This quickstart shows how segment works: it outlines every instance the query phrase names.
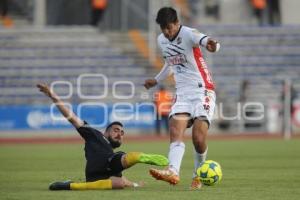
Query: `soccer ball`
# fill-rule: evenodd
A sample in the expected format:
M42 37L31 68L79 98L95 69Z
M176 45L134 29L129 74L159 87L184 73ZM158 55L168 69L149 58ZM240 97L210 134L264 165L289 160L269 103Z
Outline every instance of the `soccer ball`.
M196 172L201 181L204 185L208 185L211 186L216 184L220 182L222 178L222 172L220 164L212 160L207 160L200 165Z

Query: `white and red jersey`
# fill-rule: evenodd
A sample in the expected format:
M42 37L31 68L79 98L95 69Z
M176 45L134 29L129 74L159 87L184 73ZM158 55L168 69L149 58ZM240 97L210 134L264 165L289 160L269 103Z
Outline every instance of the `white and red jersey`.
M168 39L162 34L159 35L157 40L160 48L162 52L163 57L165 61L165 64L161 72L154 78L158 81L162 80L169 74L173 73L176 84L176 89L184 88L188 88L201 87L204 89L214 90L215 86L210 73L204 60L201 52L200 45L206 47L208 37L197 30L185 26L181 26L177 35L172 41Z

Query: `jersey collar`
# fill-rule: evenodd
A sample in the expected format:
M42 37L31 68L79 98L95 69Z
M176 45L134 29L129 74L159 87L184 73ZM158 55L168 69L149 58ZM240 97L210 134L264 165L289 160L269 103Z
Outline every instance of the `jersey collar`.
M170 40L168 39L170 42L173 42L177 37L180 32L180 31L182 27L182 25L180 25L180 27L178 31L174 37Z

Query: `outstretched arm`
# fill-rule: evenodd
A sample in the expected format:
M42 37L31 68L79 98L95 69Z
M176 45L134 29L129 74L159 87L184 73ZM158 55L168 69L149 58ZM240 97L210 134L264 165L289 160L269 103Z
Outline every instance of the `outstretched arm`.
M79 128L84 125L84 122L79 118L75 115L75 113L66 106L63 104L65 104L58 96L55 92L51 90L47 84L43 83L38 83L37 86L41 92L42 92L52 100L55 104L64 117L76 128Z

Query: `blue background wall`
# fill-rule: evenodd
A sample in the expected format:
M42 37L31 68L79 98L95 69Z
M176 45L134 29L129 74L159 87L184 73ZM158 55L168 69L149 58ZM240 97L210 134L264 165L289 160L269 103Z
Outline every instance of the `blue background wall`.
M118 120L122 122L126 128L131 128L146 129L153 128L155 123L155 115L153 107L154 106L138 104L131 106L121 105L117 107L113 107L112 105L102 105L104 106L86 105L73 105L73 111L82 119L86 121L90 124L97 127L102 128L112 121ZM0 106L0 130L18 130L23 129L28 130L51 129L57 129L72 128L72 127L67 120L61 120L63 118L55 107L53 107L51 112L51 106L33 106L21 105L19 106Z

